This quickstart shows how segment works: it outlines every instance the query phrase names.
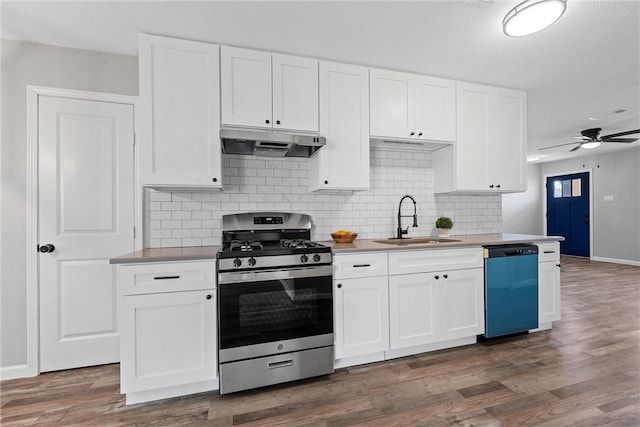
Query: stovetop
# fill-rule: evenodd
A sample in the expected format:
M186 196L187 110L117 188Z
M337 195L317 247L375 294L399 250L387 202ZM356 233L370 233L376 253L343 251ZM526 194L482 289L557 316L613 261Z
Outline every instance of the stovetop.
M332 262L331 248L310 240L311 234L311 220L309 215L302 214L275 212L258 212L254 213L231 214L223 216L223 230L222 234L223 248L217 254L219 271L258 270L281 268L293 268L326 265Z
M224 244L222 249L218 253L218 258L248 257L255 257L302 254L331 252L330 247L305 239L282 239L278 241L236 240Z

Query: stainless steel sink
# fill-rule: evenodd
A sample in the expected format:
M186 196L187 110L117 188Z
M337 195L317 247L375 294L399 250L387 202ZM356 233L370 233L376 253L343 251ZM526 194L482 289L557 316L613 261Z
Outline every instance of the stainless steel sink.
M405 238L403 239L393 238L382 240L376 240L373 242L384 244L394 245L399 246L410 245L425 244L434 245L442 243L456 242L460 242L461 240L452 239L448 238L434 237L425 237L421 238Z

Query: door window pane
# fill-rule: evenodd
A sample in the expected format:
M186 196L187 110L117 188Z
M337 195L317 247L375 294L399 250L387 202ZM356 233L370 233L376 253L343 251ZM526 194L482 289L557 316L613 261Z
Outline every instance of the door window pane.
M563 180L562 183L562 197L571 197L571 180Z
M581 195L581 179L573 179L572 182L572 196L575 197L580 197Z
M562 181L557 180L559 181L554 181L553 186L554 184L554 198L558 198L562 197Z

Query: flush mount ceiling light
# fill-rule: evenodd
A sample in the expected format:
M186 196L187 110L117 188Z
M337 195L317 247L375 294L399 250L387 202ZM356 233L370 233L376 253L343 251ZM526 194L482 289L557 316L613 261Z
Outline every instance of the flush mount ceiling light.
M506 15L503 21L503 30L506 35L514 37L520 37L535 33L551 25L561 17L566 8L566 0L526 0L515 7Z

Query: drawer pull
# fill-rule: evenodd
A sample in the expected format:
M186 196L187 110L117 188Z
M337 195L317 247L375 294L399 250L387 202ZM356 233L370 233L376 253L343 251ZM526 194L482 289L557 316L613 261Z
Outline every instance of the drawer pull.
M544 251L543 253L547 254L551 254L556 252L553 250L549 250L551 251Z
M180 279L181 276L180 275L176 275L174 276L158 276L154 277L154 280L165 280L176 279Z
M269 362L268 364L268 368L270 369L274 369L282 367L293 366L293 359L287 359L289 360L285 360L274 362Z
M353 268L360 268L367 267L371 267L371 264L355 264L354 263Z

